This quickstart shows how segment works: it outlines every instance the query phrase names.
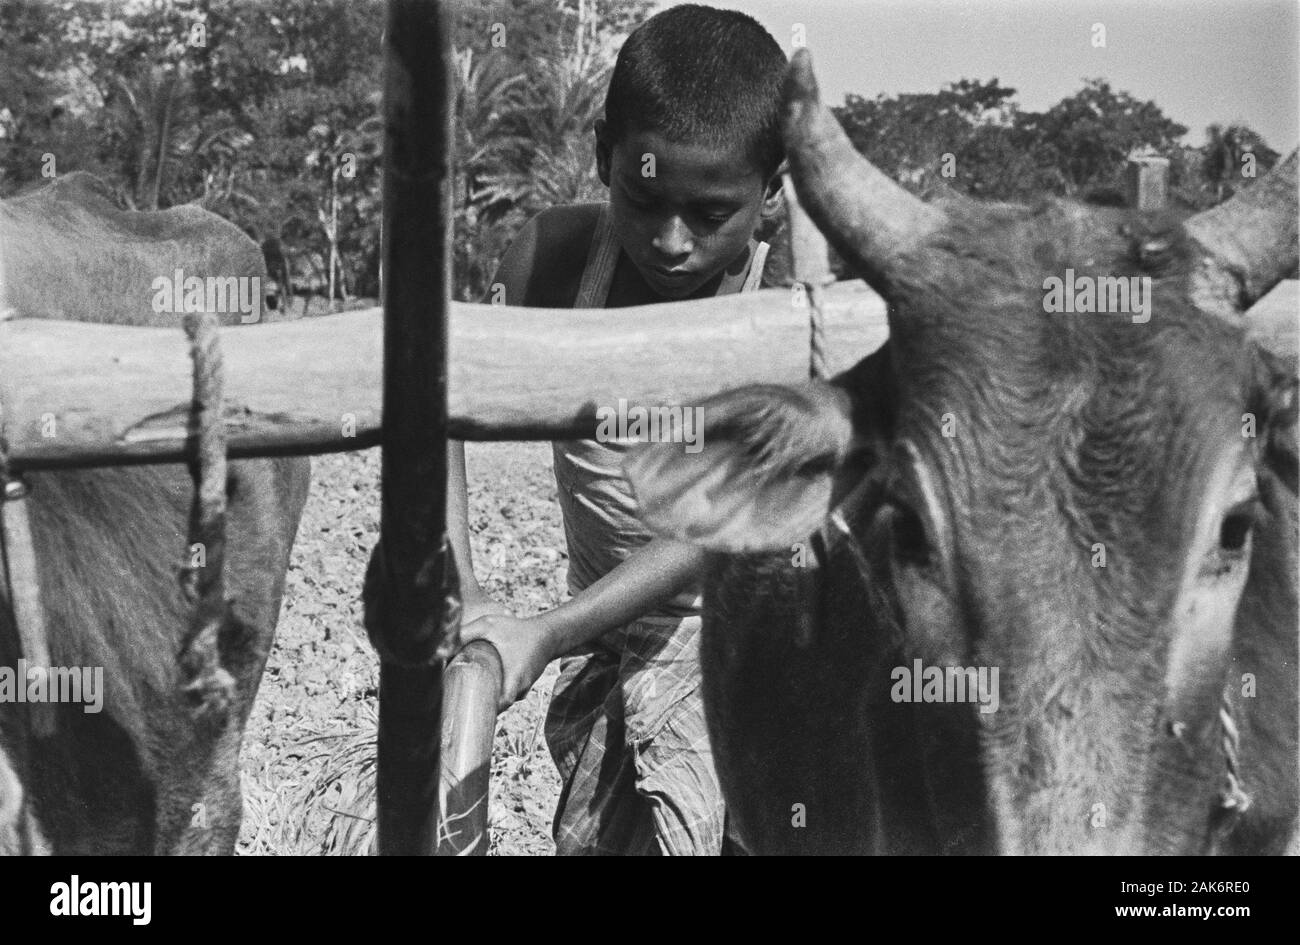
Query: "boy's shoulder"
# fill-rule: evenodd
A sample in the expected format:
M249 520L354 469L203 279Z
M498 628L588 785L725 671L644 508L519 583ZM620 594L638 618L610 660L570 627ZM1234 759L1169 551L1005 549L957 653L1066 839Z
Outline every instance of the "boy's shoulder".
M602 206L597 203L557 206L543 211L529 220L519 232L499 265L497 280L505 285L507 303L532 307L571 308L576 299L591 242Z

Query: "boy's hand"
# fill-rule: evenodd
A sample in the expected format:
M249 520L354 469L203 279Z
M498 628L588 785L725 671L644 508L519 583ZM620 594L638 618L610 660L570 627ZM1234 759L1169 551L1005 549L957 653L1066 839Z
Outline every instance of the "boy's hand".
M486 615L505 615L508 611L491 597L485 593L480 592L476 595L466 595L462 601L461 621L462 631L465 626Z
M498 712L503 711L524 696L544 671L553 657L550 637L543 623L538 618L518 618L502 613L489 613L463 625L461 629L462 645L478 639L487 640L497 649L503 664L503 687Z

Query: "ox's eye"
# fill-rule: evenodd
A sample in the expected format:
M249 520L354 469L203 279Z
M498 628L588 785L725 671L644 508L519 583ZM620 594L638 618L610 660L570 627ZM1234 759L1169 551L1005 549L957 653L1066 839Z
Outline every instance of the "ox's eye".
M897 563L913 567L928 567L932 562L932 551L922 519L909 505L895 500L887 503L881 510L882 521L887 530L890 553Z
M1262 502L1258 496L1252 497L1235 505L1226 512L1220 527L1219 542L1220 551L1228 552L1241 552L1245 550L1253 529L1258 523L1264 511Z
M1244 548L1254 525L1254 516L1252 511L1234 511L1225 516L1220 531L1220 550L1230 552L1237 552Z
M962 624L955 606L948 570L944 565L944 551L936 536L941 525L932 523L911 503L890 496L880 507L875 518L874 540L888 564L875 587L891 605L891 611L905 635L910 649L930 662L940 664L960 663L964 645L960 631Z
M1253 496L1230 507L1224 515L1219 526L1216 546L1212 546L1203 565L1203 572L1215 575L1223 574L1240 564L1249 554L1251 545L1250 541L1253 530L1259 520L1263 507L1258 497Z

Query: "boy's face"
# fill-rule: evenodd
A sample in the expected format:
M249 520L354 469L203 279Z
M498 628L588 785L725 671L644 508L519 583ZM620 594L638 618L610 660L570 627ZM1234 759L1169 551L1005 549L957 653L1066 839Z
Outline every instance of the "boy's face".
M650 289L667 299L683 299L702 289L743 253L759 222L769 182L742 147L724 148L670 141L657 132L632 130L616 143L608 143L603 120L597 123L597 154L599 177L609 188L613 224L619 243Z

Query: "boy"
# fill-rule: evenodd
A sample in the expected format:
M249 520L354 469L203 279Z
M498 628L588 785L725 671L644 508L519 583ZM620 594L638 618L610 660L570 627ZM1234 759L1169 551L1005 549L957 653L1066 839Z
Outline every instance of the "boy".
M554 464L568 547L570 601L528 620L500 614L472 575L466 523L463 444L452 444L448 524L466 601L462 640L487 639L500 651L505 673L504 707L525 694L551 660L566 655L546 723L547 742L564 782L554 825L557 853L719 854L723 848L724 808L708 742L699 683L700 600L696 583L704 556L691 546L651 537L637 520L635 503L620 471L625 445L579 441L553 444ZM763 214L779 207L780 92L787 59L776 41L753 19L740 13L686 4L653 16L629 37L619 54L607 95L605 119L596 123L598 173L611 192L608 205L552 207L525 225L496 272L508 304L550 307L620 307L749 291L759 286L768 247L753 238Z

